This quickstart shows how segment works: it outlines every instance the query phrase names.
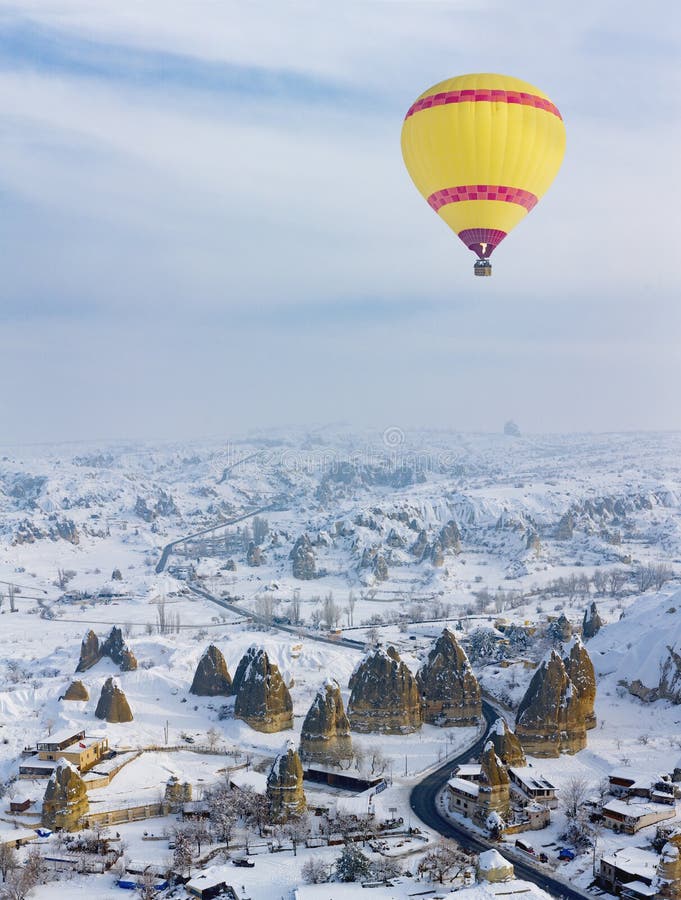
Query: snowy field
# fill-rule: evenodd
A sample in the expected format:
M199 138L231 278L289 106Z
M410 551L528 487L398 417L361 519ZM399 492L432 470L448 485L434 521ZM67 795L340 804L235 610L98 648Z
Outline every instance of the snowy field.
M289 736L296 740L315 692L329 674L339 680L347 704L347 683L367 641L392 642L415 673L445 623L467 643L480 627L543 625L563 612L576 628L593 599L606 626L588 644L598 676L597 726L581 754L534 763L558 788L581 776L595 789L610 770L625 767L650 777L671 771L681 758L681 707L666 700L643 704L626 689L636 679L649 689L657 684L669 645L681 644L681 596L675 596L681 570L681 437L672 434L520 437L423 433L405 435L397 448L387 446L380 435L354 436L326 431L193 446L2 448L0 467L0 635L0 782L13 779L22 749L65 727L105 736L119 750L215 743L214 755L172 749L148 751L121 771L108 787L91 792L91 802L101 808L158 800L170 775L192 782L197 792L217 779L226 765L246 761L260 779ZM294 731L264 736L232 717L233 699L192 697L188 692L198 660L210 642L221 648L231 673L250 644L264 645L292 688ZM426 727L412 736L353 736L366 751L381 750L394 785L380 797L380 810L396 807L407 819L409 788L422 773L474 741L475 730ZM544 648L542 630L515 659L475 658L475 671L510 721ZM79 676L91 694L85 703L59 700L75 673L82 638L90 627L103 639L116 624L139 661L137 671L123 673L108 659ZM243 873L249 897L279 898L295 884L301 860L281 854ZM109 726L93 716L102 685L113 674L134 711L133 723ZM187 590L187 577L211 594L276 621L299 623L292 633L257 627L236 613ZM624 845L645 847L654 828L629 838L604 831L598 836L597 855ZM307 536L314 578L295 577L292 553L302 536ZM12 787L12 798L40 800L46 783L21 780ZM589 883L591 856L560 867L580 883ZM536 842L557 845L565 822L559 809L550 828ZM662 567L667 574L660 588L639 583L644 567ZM444 526L454 521L460 544L435 552ZM318 801L362 806L366 799L311 792ZM337 630L360 645L356 648L314 640ZM260 524L252 518L191 538L199 532L258 509ZM161 573L155 571L164 545L183 538ZM119 896L106 877L97 880L97 897ZM89 891L90 879L72 880L71 895ZM125 825L126 840L141 842L134 825ZM153 819L153 828L173 827L171 822ZM35 897L57 896L46 886Z

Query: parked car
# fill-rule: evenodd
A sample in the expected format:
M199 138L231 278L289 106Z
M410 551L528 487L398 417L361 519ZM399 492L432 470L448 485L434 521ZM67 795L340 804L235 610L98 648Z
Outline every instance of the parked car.
M558 854L558 859L561 860L570 861L575 859L576 855L575 851L569 848L563 847L565 848L561 848Z
M232 859L232 865L239 867L247 867L251 868L255 866L255 862L250 859L246 857L244 858L236 858Z
M529 854L534 855L535 851L533 846L517 838L515 842L515 847Z

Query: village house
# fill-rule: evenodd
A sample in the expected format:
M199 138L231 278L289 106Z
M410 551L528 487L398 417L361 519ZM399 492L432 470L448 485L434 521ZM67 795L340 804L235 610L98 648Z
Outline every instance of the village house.
M658 868L659 858L657 854L636 847L628 847L617 850L601 858L597 873L597 881L602 888L610 893L627 897L637 900L642 897L646 900L656 894L656 889L652 887Z
M199 900L210 900L219 896L228 900L239 900L233 888L225 882L225 876L219 871L215 873L205 872L195 876L185 884L185 890L193 897L201 898Z
M36 752L20 765L19 770L20 777L37 778L49 778L60 759L65 759L70 763L82 774L88 771L109 753L108 737L86 737L85 731L65 730L54 734L47 739L37 743Z
M460 764L453 769L451 774L452 778L459 778L471 782L479 784L482 780L480 764Z
M467 818L473 818L474 813L478 804L479 785L459 777L454 777L448 780L449 801L450 809L454 812L459 812Z
M612 772L609 776L609 790L612 795L619 798L632 797L638 797L651 800L655 802L673 805L679 792L678 786L674 784L670 776L661 776L652 779L649 775L640 774L627 769L620 769Z
M612 829L616 832L623 832L627 834L634 834L643 828L668 819L676 818L676 808L667 804L649 803L635 800L630 803L620 799L610 799L602 807L603 822L604 826Z
M555 787L546 778L531 767L509 767L508 771L511 784L511 789L525 798L552 809L557 808L558 804Z

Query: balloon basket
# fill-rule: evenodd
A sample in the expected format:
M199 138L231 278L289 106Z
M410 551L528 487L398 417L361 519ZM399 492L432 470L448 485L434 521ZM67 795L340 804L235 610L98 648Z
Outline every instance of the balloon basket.
M492 276L492 268L491 264L488 260L484 259L478 259L474 265L474 274L477 276Z

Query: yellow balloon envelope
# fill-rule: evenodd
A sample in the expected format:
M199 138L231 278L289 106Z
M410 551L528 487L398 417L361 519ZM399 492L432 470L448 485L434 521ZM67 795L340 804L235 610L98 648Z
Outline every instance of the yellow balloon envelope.
M491 275L490 255L511 230L531 211L550 186L560 167L565 152L565 129L559 110L545 94L526 82L507 76L491 74L470 74L445 80L428 89L410 106L403 125L401 144L406 167L417 188L436 212L478 257L474 269L478 275Z

